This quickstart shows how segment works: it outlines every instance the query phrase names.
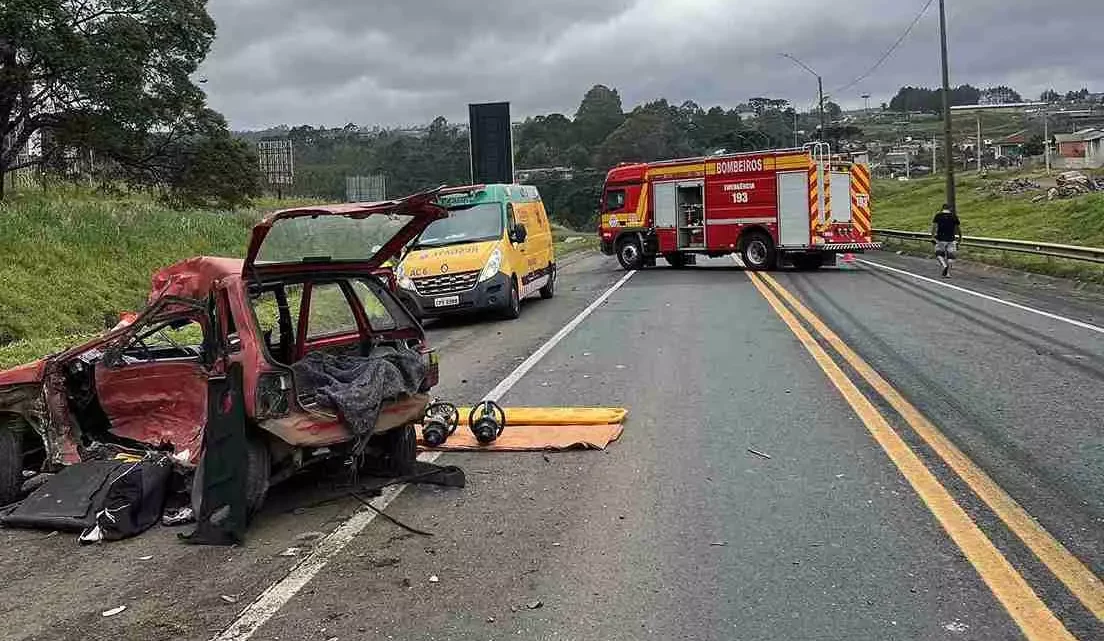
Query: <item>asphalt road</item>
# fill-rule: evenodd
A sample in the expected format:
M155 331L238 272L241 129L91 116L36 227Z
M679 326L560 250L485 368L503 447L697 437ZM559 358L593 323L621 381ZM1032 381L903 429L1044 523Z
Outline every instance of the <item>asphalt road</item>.
M369 524L256 629L252 639L1014 639L1026 636L1000 595L1026 587L1040 602L1028 615L1028 638L1063 638L1030 627L1052 616L1059 630L1083 641L1104 637L1104 624L1008 526L1007 509L991 507L838 353L828 353L935 477L934 491L946 493L1010 568L1006 576L977 561L979 548L947 535L955 519L875 440L870 413L856 410L747 275L726 258L684 270L660 268L637 272L515 384L502 400L511 405L616 405L630 408L625 435L605 452L445 454L439 461L466 469L467 488L408 487L386 512L435 536L414 536L379 518ZM1092 574L1104 575L1104 334L861 262L853 269L776 273L775 280L830 328ZM157 528L133 540L79 549L71 537L0 530L0 639L209 639L226 629L246 606L310 555L312 532L330 533L361 508L344 499L310 507L331 490L323 478L295 479L276 491L242 549L195 548L177 544L173 530ZM441 396L466 402L477 400L624 275L612 259L582 254L564 268L555 300L527 302L518 321L436 323L429 331L442 353ZM1104 325L1104 295L1007 272L962 269L952 284L1092 326ZM937 272L931 261L879 254L869 261L931 277ZM121 605L128 610L107 619L100 612ZM290 546L304 548L299 557L279 556Z

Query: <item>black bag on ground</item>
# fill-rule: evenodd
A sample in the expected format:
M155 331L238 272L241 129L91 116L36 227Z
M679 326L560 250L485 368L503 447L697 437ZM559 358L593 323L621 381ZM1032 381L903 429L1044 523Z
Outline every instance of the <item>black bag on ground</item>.
M101 509L96 512L94 524L83 532L79 540L83 543L120 540L134 536L148 529L160 520L173 467L168 457L162 457L124 464L110 479Z
M13 510L0 520L5 526L83 532L81 541L117 540L138 534L153 525L160 517L172 468L167 456L135 462L116 460L95 460L67 466L39 487Z

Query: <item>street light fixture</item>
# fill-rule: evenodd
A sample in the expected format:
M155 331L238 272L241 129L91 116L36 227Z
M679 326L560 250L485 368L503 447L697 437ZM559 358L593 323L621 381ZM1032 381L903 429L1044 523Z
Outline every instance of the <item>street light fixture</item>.
M826 131L824 104L823 84L821 76L815 71L799 59L787 53L778 54L790 60L817 78L818 86L818 96L820 129L820 138L823 139Z

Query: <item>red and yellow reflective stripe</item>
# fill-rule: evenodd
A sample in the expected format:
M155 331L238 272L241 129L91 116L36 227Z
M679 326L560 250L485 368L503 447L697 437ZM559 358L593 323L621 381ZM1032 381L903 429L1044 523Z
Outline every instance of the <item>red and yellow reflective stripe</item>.
M857 164L852 167L851 174L852 197L851 204L853 225L858 233L866 239L870 240L872 229L870 177L869 168L865 165Z
M818 171L816 163L812 163L809 168L809 192L810 230L815 232L818 228L819 224L819 192Z

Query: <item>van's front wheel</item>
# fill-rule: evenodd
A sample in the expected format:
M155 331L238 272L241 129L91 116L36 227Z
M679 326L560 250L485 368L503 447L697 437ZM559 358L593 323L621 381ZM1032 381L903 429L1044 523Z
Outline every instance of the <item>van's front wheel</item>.
M521 310L521 302L518 284L516 278L511 278L511 285L510 296L503 314L506 318L511 320L516 319L520 316Z

